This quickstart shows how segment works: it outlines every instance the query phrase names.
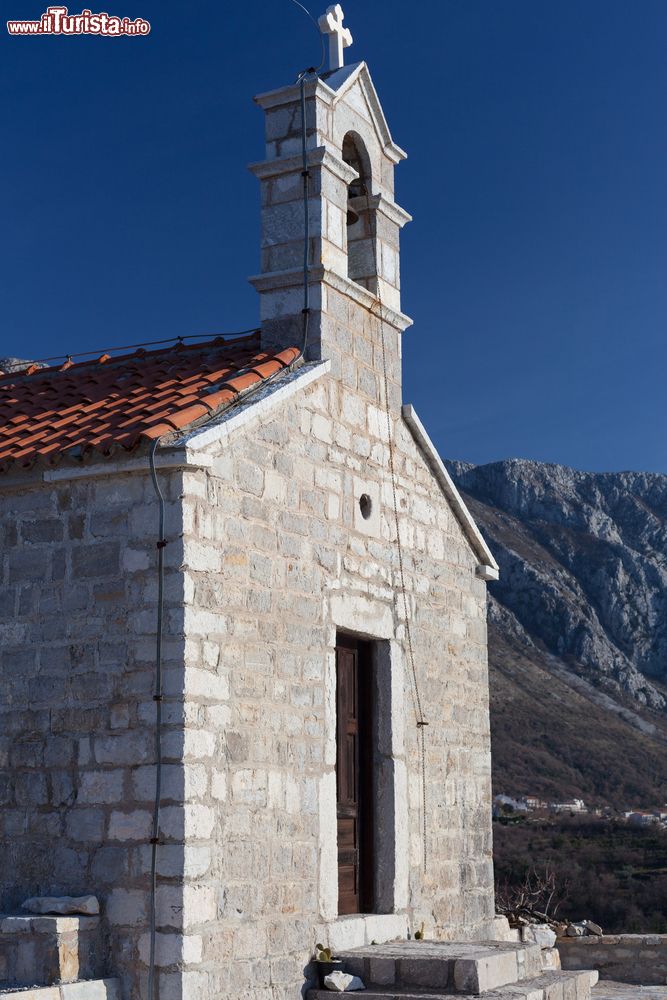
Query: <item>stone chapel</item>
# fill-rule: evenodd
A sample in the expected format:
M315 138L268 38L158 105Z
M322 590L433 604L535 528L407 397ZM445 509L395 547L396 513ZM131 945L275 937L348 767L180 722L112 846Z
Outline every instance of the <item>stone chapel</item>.
M261 191L261 270L251 281L259 296L260 325L249 337L181 342L44 368L33 365L0 376L0 488L2 523L0 798L0 910L15 915L28 897L95 894L101 917L80 918L80 933L101 933L101 975L121 983L103 996L142 1000L152 991L163 1000L298 1000L311 978L315 943L343 950L409 938L419 929L432 941L469 941L494 938L486 588L499 569L414 410L401 396L402 339L411 322L401 309L399 235L410 216L394 199L394 171L406 155L395 143L366 64L341 65L346 36L332 30L332 68L255 98L266 123L266 158L251 166Z

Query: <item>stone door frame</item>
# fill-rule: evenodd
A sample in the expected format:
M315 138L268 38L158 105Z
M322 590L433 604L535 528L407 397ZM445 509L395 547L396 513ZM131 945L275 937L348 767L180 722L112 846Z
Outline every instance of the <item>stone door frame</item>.
M324 769L319 784L319 913L324 924L342 925L329 927L329 940L338 947L360 945L372 940L389 940L396 936L397 924L405 924L405 917L398 921L396 916L406 914L409 892L409 838L408 787L405 746L404 662L401 644L395 640L393 615L387 606L362 597L337 593L330 596L330 627L326 660L324 713L325 741ZM338 915L337 793L336 779L336 632L345 632L373 642L377 688L377 745L376 806L377 824L375 913L346 916Z

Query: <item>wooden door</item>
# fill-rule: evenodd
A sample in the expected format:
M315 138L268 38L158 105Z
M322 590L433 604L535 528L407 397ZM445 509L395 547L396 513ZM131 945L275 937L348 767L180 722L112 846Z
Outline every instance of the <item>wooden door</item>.
M372 912L373 880L373 738L371 683L371 662L369 643L338 635L336 652L337 672L337 824L338 845L339 914Z

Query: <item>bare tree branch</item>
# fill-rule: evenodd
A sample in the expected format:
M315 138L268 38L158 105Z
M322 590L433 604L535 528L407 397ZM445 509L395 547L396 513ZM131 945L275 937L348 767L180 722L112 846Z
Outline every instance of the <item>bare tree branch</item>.
M496 905L498 912L506 916L512 926L538 921L549 923L555 922L558 911L567 893L569 887L568 883L558 879L555 870L548 865L542 870L534 868L528 871L522 883L514 884L507 879L496 887Z

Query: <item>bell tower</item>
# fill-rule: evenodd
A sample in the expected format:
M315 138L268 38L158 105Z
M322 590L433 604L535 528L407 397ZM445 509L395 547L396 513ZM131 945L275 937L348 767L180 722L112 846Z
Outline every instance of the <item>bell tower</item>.
M400 311L400 230L411 218L394 200L394 168L407 155L393 141L366 63L342 66L344 50L353 40L342 24L344 14L337 3L320 18L320 29L330 36L330 70L320 75L306 73L301 81L254 98L265 113L266 159L249 167L261 184L261 273L249 279L260 295L262 340L268 346L302 345L304 325L304 279L308 282L309 295L307 360L330 359L334 376L378 402L383 398L382 377L386 365L392 408L401 404L401 333L413 322ZM307 191L307 213L304 196L304 117ZM307 269L303 255L307 214L308 218Z

